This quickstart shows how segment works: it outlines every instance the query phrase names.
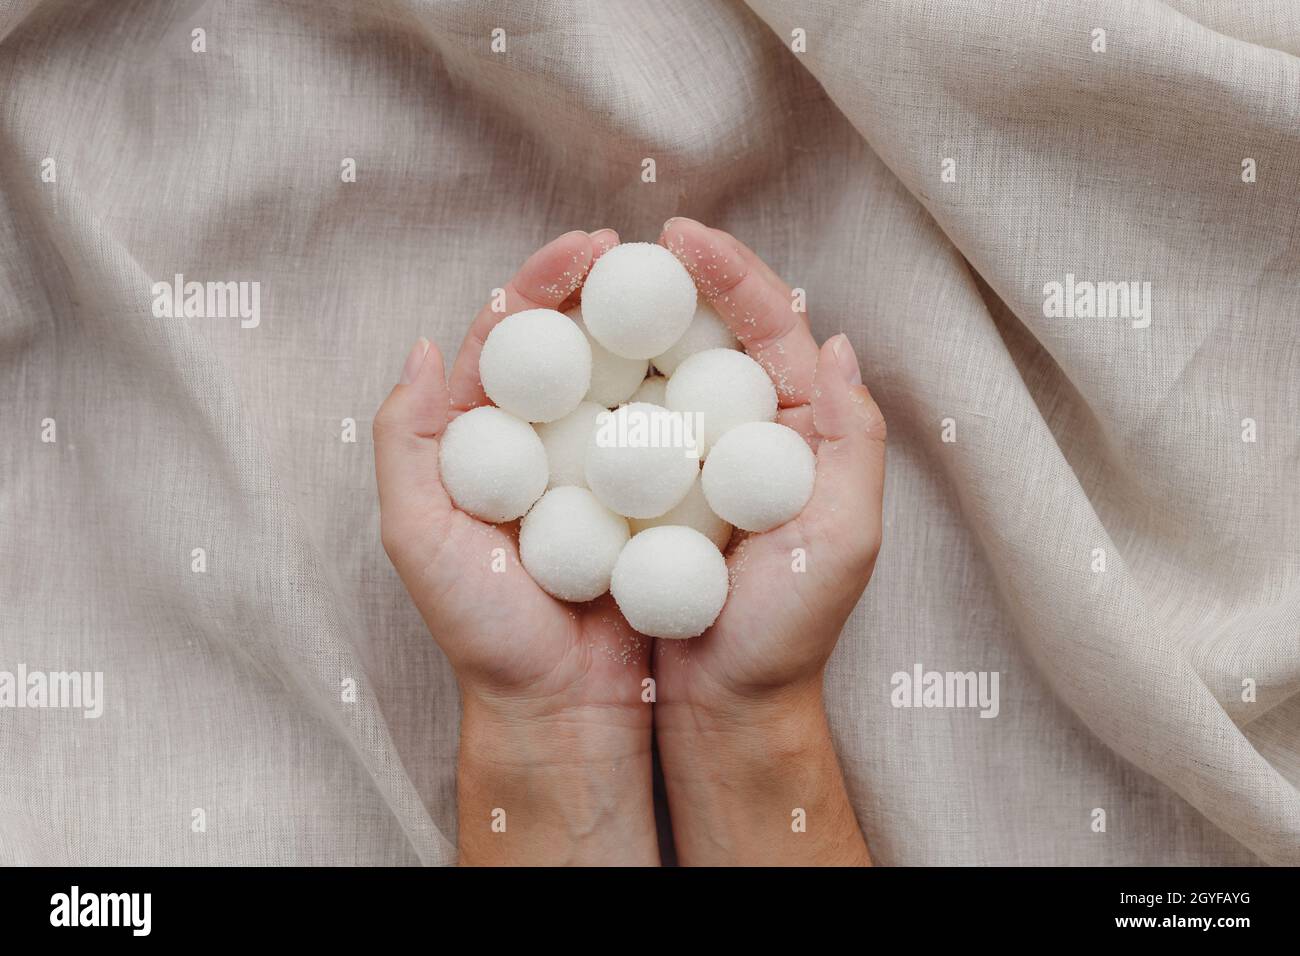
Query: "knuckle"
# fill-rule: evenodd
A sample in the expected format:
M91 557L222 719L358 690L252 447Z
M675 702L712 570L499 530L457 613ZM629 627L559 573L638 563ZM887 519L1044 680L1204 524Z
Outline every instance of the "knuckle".
M862 422L862 431L866 438L884 443L887 436L887 425L882 411L877 402L862 390L855 398L860 404L859 414Z
M398 434L400 430L400 422L392 402L388 399L376 413L372 422L372 436L376 442L384 441Z
M868 427L868 436L883 443L887 438L887 424L883 414L878 405L873 402L874 416Z

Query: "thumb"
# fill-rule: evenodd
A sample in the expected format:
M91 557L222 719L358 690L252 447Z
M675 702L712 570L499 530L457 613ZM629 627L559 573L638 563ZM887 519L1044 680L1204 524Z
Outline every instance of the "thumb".
M451 512L452 504L439 479L438 438L448 422L449 401L442 356L436 346L421 337L408 355L400 380L375 415L373 425L377 483L380 501L382 536L390 555L412 536L424 537L432 524Z
M880 547L883 499L886 429L883 415L862 381L857 358L847 337L840 333L824 343L819 351L812 392L812 408L815 427L822 439L817 448L816 476L813 494L804 514L819 525L832 540L843 540L846 534L853 538L843 544L846 556L872 563Z

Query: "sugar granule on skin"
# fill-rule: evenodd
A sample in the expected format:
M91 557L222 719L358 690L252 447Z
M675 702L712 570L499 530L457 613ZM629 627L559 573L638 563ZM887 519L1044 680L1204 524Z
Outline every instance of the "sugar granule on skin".
M639 661L645 645L641 637L635 634L630 636L624 635L620 637L617 649L605 643L602 648L606 658L612 662L621 664L625 666L637 663Z
M563 285L553 284L542 286L542 291L554 301L561 302L580 287L588 272L585 256L576 252L571 255L571 260L577 268L564 270L561 274L561 278L567 281Z
M733 547L727 563L729 575L729 589L735 589L742 572L748 561L748 532L737 532L739 542Z

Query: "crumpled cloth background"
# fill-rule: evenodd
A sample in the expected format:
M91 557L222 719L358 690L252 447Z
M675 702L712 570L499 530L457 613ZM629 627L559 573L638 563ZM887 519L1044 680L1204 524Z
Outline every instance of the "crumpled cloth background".
M846 330L890 424L885 544L875 578L845 631L828 675L829 710L852 796L875 857L889 864L1300 864L1300 9L1290 0L1231 6L1212 0L985 0L434 2L5 2L0 18L0 667L105 672L105 713L0 709L0 863L451 863L455 856L456 683L381 550L368 423L421 333L453 355L470 317L535 247L570 228L616 227L625 239L653 240L667 216L685 214L735 232L806 296L818 339ZM220 318L154 318L150 285L180 272L187 280L260 282L261 325ZM1000 672L1000 713L891 707L891 674L925 670ZM1076 280L1151 282L1151 321L1044 317L1044 284ZM43 419L57 421L57 442L40 441ZM206 549L207 572L191 571L193 548ZM206 53L191 51L193 28L206 30ZM656 160L657 181L642 182L642 159Z

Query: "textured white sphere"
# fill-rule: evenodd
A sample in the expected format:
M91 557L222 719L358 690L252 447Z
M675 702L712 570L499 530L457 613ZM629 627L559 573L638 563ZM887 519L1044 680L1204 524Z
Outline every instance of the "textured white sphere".
M500 408L528 422L548 422L563 417L575 408L587 392L591 382L592 358L590 346L581 329L565 315L550 309L533 309L506 316L491 330L482 348L479 361L479 373L486 394Z
M729 583L727 567L721 553L705 536L688 527L665 526L647 529L635 535L622 550L611 576L611 593L628 623L638 632L652 637L680 639L698 636L714 622L726 601Z
M544 446L549 467L548 488L567 486L587 487L585 472L585 461L589 443L595 431L599 415L607 410L600 405L584 400L571 413L553 422L538 423L534 427Z
M685 359L669 379L666 389L666 406L674 411L702 413L705 453L730 429L748 422L771 422L777 413L777 395L770 377L758 363L743 352L720 348L699 352Z
M564 601L583 602L592 600L608 590L612 571L630 535L626 519L605 508L588 489L566 486L548 490L525 516L520 526L519 549L521 562L531 577L549 594Z
M689 527L701 533L721 550L726 548L733 530L731 525L712 511L704 495L701 480L696 479L684 499L663 515L655 518L644 519L634 518L628 521L633 535L651 527L674 525Z
M496 407L482 406L458 416L447 426L440 441L439 465L442 484L459 509L488 522L498 523L521 517L545 491L548 475L546 454L541 440L528 424Z
M628 400L645 378L649 362L643 359L628 359L610 352L591 336L583 318L581 308L576 308L566 313L587 336L592 355L591 379L585 400L610 409Z
M657 375L651 375L644 380L630 398L628 402L642 402L661 406L665 406L667 378Z
M582 287L582 305L584 318L590 334L608 350L625 358L648 359L665 351L677 341L688 328L695 313L697 294L693 280L683 265L665 247L652 243L625 243L615 247L595 261Z
M698 303L692 322L680 339L667 350L653 358L653 364L656 370L667 376L671 376L685 359L699 352L717 348L740 350L741 344L724 321L708 302L702 300Z
M801 435L786 426L769 422L752 422L737 426L726 432L712 449L702 471L701 485L708 503L714 512L737 527L750 532L764 532L785 523L798 515L811 497L815 479L815 456Z
M689 455L686 448L671 439L681 436L681 416L675 416L665 408L644 403L633 403L602 415L588 447L585 469L588 486L602 503L614 511L627 517L650 518L663 514L684 498L699 472L699 461Z

